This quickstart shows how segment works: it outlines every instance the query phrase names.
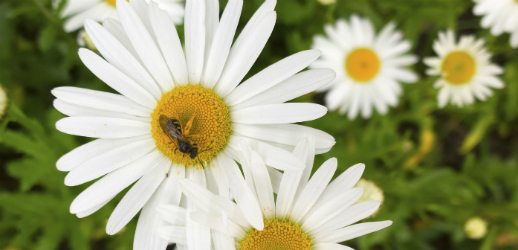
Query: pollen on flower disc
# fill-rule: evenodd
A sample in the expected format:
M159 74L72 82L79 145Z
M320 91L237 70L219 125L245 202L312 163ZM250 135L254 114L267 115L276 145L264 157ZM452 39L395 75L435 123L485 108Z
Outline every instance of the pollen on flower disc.
M313 239L305 232L299 224L295 223L288 219L272 218L274 219L265 219L264 228L262 232L254 229L248 231L246 235L238 242L238 250L312 250Z
M106 3L114 7L116 6L116 0L105 0Z
M163 94L152 114L151 128L153 137L157 148L173 162L187 166L194 166L201 167L215 158L227 145L232 132L232 125L230 109L221 97L211 89L209 89L198 84L188 84L190 85L177 86L170 91ZM197 149L196 157L192 158L188 153L181 152L179 148L179 143L176 137L172 137L161 127L159 119L162 115L177 122L186 142ZM191 124L190 129L186 129L190 121Z
M442 63L441 68L442 73L447 81L453 84L461 85L469 83L474 76L476 71L476 63L475 59L471 55L466 52L462 51L454 51L447 55Z
M378 74L380 70L381 66L381 62L378 56L372 49L366 48L360 48L352 50L346 57L344 66L346 73L354 80L358 82L365 83L370 81L375 78Z

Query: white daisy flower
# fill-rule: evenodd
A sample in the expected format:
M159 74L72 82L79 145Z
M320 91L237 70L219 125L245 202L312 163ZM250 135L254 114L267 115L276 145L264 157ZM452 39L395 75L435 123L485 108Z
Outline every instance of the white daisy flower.
M180 193L175 187L177 179L188 178L207 186L215 192L224 193L233 190L239 205L251 212L246 215L259 227L263 224L260 211L252 209L257 202L241 176L234 174L238 167L236 162L243 162L241 152L250 142L271 167L283 170L299 166L302 162L289 152L306 133L316 137L317 152L326 152L335 144L334 138L327 133L294 123L317 119L326 113L326 107L310 103L284 103L322 87L334 78L333 70L311 70L300 72L320 56L318 51L304 51L283 59L244 81L245 76L255 62L270 36L276 21L275 0L267 0L253 16L234 42L234 36L239 22L243 0L230 0L220 19L218 0L190 0L186 1L185 30L185 51L170 17L155 5L136 0L131 5L122 0L117 2L118 21L112 20L101 25L92 21L87 21L85 28L101 56L87 49L79 49L80 59L95 75L120 94L70 87L61 87L53 90L55 108L69 117L59 120L55 127L64 133L98 139L72 150L57 162L58 169L69 172L65 180L66 185L75 186L100 178L73 201L70 211L80 217L85 217L95 212L128 186L136 182L120 202L108 221L107 234L115 234L131 220L142 208L135 238L135 249L163 249L167 243L154 236L158 224L156 207L162 203L180 204ZM199 227L189 228L202 236L209 231ZM279 170L270 169L271 176L279 176ZM247 164L241 164L243 170L248 171Z
M364 171L364 164L358 164L348 169L334 180L331 180L337 168L337 161L334 157L323 163L310 178L314 157L314 149L311 143L304 141L298 145L294 152L297 157L305 161L304 168L284 171L279 186L273 185L265 164L255 152L250 153L248 159L253 165L248 183L255 192L264 216L264 229L256 229L246 218L247 210L240 209L232 202L186 180L179 181L185 194L195 203L199 211L189 212L170 205L162 207L161 214L169 224L160 230L159 234L169 240L176 240L178 236L174 232L181 228L182 223L175 219L186 215L196 221L213 229L213 247L204 249L228 250L232 249L249 250L267 250L274 249L297 250L307 250L352 249L339 243L391 226L391 221L355 223L372 215L381 206L379 201L356 202L362 197L363 189L355 186ZM202 240L199 236L191 235L186 240ZM233 240L229 241L225 236L230 236ZM273 193L277 190L277 196Z
M85 20L90 19L97 21L101 21L107 18L116 18L117 14L115 8L116 4L116 0L66 0L64 8L61 14L62 18L66 18L64 25L65 32L71 32L79 30L83 27ZM146 0L147 3L151 1L157 4L162 9L167 11L175 24L179 24L183 21L184 9L184 0ZM56 5L65 0L55 0ZM136 10L141 7L135 6ZM132 4L137 4L134 0Z
M514 0L474 0L475 4L473 11L476 15L482 16L481 25L482 27L490 29L491 33L496 36L506 33L511 33L510 45L515 48L518 47L518 17L515 15L518 11L518 1Z
M491 55L485 48L483 39L477 39L472 36L462 36L457 43L453 30L439 33L439 38L434 44L434 49L439 57L429 58L425 59L425 63L429 66L427 73L432 76L440 76L434 86L439 89L439 93L438 97L439 107L444 107L449 101L458 106L462 106L473 103L475 99L484 100L493 94L491 88L502 89L504 86L503 82L499 79L498 75L502 74L502 69L498 66L491 63L490 59Z
M361 113L363 118L370 118L374 108L381 114L386 114L389 107L397 105L398 99L402 92L401 82L411 83L417 81L417 76L406 67L417 62L416 56L406 54L411 48L411 44L403 39L402 34L395 30L395 24L388 24L377 36L372 24L369 20L353 15L349 22L342 20L337 21L335 25L325 25L326 37L320 36L315 37L313 47L322 51L322 57L313 64L312 68L330 68L336 71L337 77L331 86L326 87L329 91L326 96L326 104L330 110L336 110L342 114L347 113L349 119L354 119Z

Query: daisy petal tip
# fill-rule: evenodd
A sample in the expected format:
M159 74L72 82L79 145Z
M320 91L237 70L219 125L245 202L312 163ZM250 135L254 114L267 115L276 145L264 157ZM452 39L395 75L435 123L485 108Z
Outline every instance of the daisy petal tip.
M385 221L380 222L380 229L383 229L388 227L392 225L393 225L393 221L389 220Z
M59 94L60 96L61 88L63 87L55 87L57 88L53 88L50 92L54 97L58 98Z
M64 160L62 156L61 158L58 159L56 163L56 169L63 172L67 171L68 167L65 162L65 158Z
M253 227L256 229L260 231L264 230L264 220L263 222L262 217L261 220L256 221L258 222L254 222Z
M357 168L361 168L363 171L366 167L365 163L360 163L353 165L357 167Z
M112 229L109 225L109 223L106 227L105 232L106 230L106 234L111 236L116 234L117 232Z
M79 208L77 196L72 202L69 208L69 212L77 217L78 217L78 214L80 210Z
M72 177L70 173L68 174L67 175L64 180L64 184L67 186L71 187L79 185L73 176Z

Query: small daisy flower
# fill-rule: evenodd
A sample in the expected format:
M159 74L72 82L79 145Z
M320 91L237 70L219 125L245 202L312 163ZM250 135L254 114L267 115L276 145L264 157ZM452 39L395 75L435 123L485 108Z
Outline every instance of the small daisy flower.
M86 19L91 19L97 21L102 21L107 18L114 18L117 16L116 11L116 0L67 0L64 8L61 14L62 17L66 19L64 26L65 32L73 32L82 28ZM162 9L168 12L171 18L175 24L179 24L182 22L184 13L183 0L146 0L146 2L152 1L157 4ZM64 0L56 0L57 4ZM138 9L141 8L137 6L134 8ZM132 4L138 4L133 1ZM145 13L138 13L141 14L148 15Z
M379 34L375 34L374 26L369 20L352 15L350 21L342 20L337 21L335 25L325 25L326 37L316 36L312 47L323 52L322 57L313 64L312 68L330 68L336 71L337 77L333 83L325 89L329 90L325 99L329 110L336 110L342 114L347 113L349 119L354 119L361 113L363 118L370 118L374 109L381 114L386 114L389 108L397 105L398 99L402 92L401 82L411 83L417 81L417 76L407 68L417 61L415 56L406 54L411 48L411 44L403 39L402 34L395 30L395 24L388 24Z
M496 36L506 33L511 33L510 45L515 48L518 47L518 19L515 14L518 12L518 1L514 0L474 0L475 4L473 12L477 15L482 16L481 25L482 27L490 29L491 33Z
M248 250L267 250L274 249L297 250L305 250L352 249L339 243L365 235L382 229L391 225L391 221L355 223L372 215L380 206L380 201L372 201L358 202L363 192L362 188L355 187L364 170L364 164L354 165L331 182L337 168L337 161L334 157L323 163L310 178L314 157L314 149L311 143L305 140L296 147L293 153L300 159L304 159L305 163L304 167L300 169L288 170L283 173L278 187L273 185L265 165L259 156L253 152L249 155L249 161L255 165L248 181L250 187L254 189L264 217L264 228L260 229L255 228L245 218L249 211L240 209L229 200L221 196L217 196L187 180L180 181L184 194L197 203L198 210L187 215L200 223L212 228L214 235L212 248L203 249L227 250L231 249ZM162 216L170 223L159 231L160 235L170 240L175 238L174 230L179 225L174 223L174 219L183 216L185 212L171 206L165 206L162 210ZM197 236L192 236L191 240L204 240ZM216 244L223 241L225 244ZM273 191L277 191L276 197ZM231 237L231 241L226 237Z
M475 99L483 101L492 95L492 88L500 89L504 87L503 82L499 79L498 75L502 74L502 69L498 66L491 63L490 59L491 55L484 47L484 41L471 36L462 36L457 43L453 30L439 33L439 38L434 44L434 49L439 57L429 58L425 59L425 63L429 66L428 75L441 77L436 82L434 86L439 89L439 93L438 97L439 107L444 107L448 102L452 102L455 106L462 106L474 103Z
M300 72L318 58L319 51L304 51L283 59L244 81L245 76L254 64L272 32L276 21L275 0L268 0L257 10L238 37L234 40L243 4L243 0L229 0L220 19L218 0L186 0L185 29L185 51L170 16L154 4L148 4L141 0L135 0L130 3L120 0L117 4L118 22L114 19L102 24L87 20L85 28L100 55L88 49L79 49L79 57L90 71L120 94L70 87L61 87L53 90L55 108L67 116L56 123L57 129L65 133L97 139L64 155L57 163L58 170L69 172L65 179L65 185L76 186L98 179L72 202L70 211L81 218L94 213L126 188L135 183L118 204L108 221L107 234L116 234L142 209L137 226L134 245L135 249L163 249L167 243L157 238L155 232L159 225L157 206L163 203L180 204L180 192L176 187L178 179L187 178L218 193L233 192L238 205L248 210L247 216L254 226L261 227L263 223L259 209L253 210L257 201L247 187L242 175L235 174L239 169L238 161L244 171L250 171L247 164L243 164L244 148L257 151L270 167L271 176L279 176L279 171L300 166L302 162L289 152L306 133L316 137L317 152L326 152L336 143L330 134L294 123L317 119L326 113L326 107L310 103L285 103L293 99L322 87L334 78L333 70L311 70ZM189 222L187 230L204 236L209 231ZM188 209L191 202L182 202Z

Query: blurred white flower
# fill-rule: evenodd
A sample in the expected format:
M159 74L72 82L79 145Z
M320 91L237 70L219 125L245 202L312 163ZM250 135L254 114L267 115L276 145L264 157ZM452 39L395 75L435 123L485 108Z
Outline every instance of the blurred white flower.
M7 108L8 98L7 94L4 88L0 85L0 119L4 116Z
M477 15L482 16L481 26L485 28L489 28L492 34L496 36L506 33L510 33L511 36L510 43L513 48L518 47L518 19L515 14L518 13L518 1L514 0L474 0L475 4L473 12Z
M457 106L462 106L474 103L476 99L485 100L492 95L492 88L499 89L503 88L504 84L498 76L503 72L502 68L490 61L491 55L485 48L484 39L477 39L473 36L462 36L457 43L453 30L439 33L439 38L434 44L434 49L439 57L429 58L425 59L425 63L429 66L427 73L431 76L440 76L434 86L439 89L438 99L439 107L444 107L449 101Z
M407 41L403 40L403 35L396 30L396 26L392 23L386 25L380 33L376 34L373 24L367 19L353 15L349 21L343 20L337 21L335 25L325 25L326 37L316 36L312 47L322 51L322 57L313 64L312 68L332 68L338 75L333 83L322 90L329 90L326 96L326 104L330 110L335 110L343 114L347 113L349 119L355 119L360 113L364 119L371 117L374 109L382 114L386 114L389 108L397 105L402 91L401 82L412 83L417 80L417 75L407 68L417 62L417 57L407 54L412 45Z
M89 19L96 21L102 21L108 18L117 18L117 13L115 8L116 0L67 0L64 8L61 14L63 18L66 18L64 25L65 32L72 32L81 29L83 26L85 21ZM146 0L146 2L152 2L158 5L162 9L168 12L170 17L175 24L179 24L183 21L184 9L184 0ZM140 6L138 1L130 1L137 9L144 9ZM148 16L150 14L139 10L138 14L142 17ZM56 6L65 0L54 0L55 7Z
M318 0L319 3L323 5L329 5L336 4L336 0Z
M484 237L486 235L487 231L487 222L483 219L479 217L473 217L466 221L464 229L466 234L468 238L473 239L480 239Z

